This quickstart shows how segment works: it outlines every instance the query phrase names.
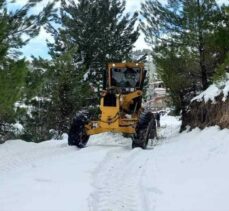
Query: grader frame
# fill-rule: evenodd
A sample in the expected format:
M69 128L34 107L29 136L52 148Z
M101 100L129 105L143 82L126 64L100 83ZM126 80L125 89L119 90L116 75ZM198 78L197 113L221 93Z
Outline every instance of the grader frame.
M155 137L156 131L154 115L150 112L145 112L142 106L142 100L144 81L146 74L143 63L110 63L104 75L104 85L100 101L100 109L101 113L97 121L89 121L82 115L78 115L74 119L69 134L69 145L75 145L81 148L85 146L88 140L90 135L93 135L106 132L122 133L133 138L132 147L137 147L146 148L149 138Z

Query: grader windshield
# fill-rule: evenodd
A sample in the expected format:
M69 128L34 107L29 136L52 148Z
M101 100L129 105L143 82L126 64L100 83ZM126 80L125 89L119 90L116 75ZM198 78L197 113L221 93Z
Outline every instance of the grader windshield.
M139 68L112 68L111 71L111 86L126 88L135 88L140 86L141 73L141 69Z

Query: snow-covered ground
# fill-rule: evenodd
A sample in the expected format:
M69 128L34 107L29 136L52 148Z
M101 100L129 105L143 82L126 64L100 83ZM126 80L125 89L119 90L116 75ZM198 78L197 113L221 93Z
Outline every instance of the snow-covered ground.
M25 142L18 140L9 141L0 146L0 211L7 211L124 211L225 211L229 211L229 170L228 166L229 156L229 130L220 130L216 127L208 128L202 131L196 129L191 132L178 133L180 123L177 118L165 116L162 121L159 133L160 140L149 146L148 150L131 149L131 140L118 135L106 134L97 135L90 138L88 147L80 150L74 147L69 147L66 140L62 141L53 140L38 144Z

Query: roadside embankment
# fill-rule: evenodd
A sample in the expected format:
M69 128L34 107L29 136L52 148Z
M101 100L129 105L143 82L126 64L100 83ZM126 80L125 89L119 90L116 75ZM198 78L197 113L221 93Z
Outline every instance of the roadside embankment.
M218 125L221 128L229 128L229 80L216 85L216 84L211 85L209 88L193 99L182 121L182 128L189 126L192 128L198 127L202 129L206 127Z

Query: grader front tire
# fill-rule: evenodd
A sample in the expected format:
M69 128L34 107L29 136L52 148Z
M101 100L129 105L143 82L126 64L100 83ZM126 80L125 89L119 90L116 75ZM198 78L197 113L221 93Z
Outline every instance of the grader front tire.
M147 148L148 142L149 139L155 124L155 120L153 114L150 112L144 112L140 115L138 123L136 127L136 135L135 133L132 139L132 148L141 147L139 148L145 149Z
M77 146L79 148L84 148L86 145L89 139L89 137L86 133L85 129L85 125L87 122L87 118L86 116L82 114L79 114L74 118L69 131L68 138L68 145L73 146Z

